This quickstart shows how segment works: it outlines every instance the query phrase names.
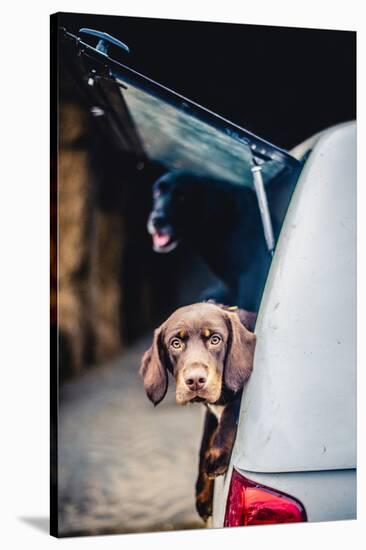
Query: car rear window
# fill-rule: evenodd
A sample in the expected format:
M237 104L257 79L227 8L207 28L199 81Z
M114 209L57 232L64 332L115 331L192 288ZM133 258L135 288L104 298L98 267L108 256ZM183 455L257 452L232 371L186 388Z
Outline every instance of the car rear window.
M186 169L216 177L248 186L252 186L252 179L251 168L253 161L253 154L256 148L245 142L228 129L221 131L209 124L190 112L190 105L182 100L180 109L163 99L125 81L119 75L118 82L123 85L120 89L144 146L145 150L149 157L162 163L169 169ZM265 183L285 168L286 164L283 159L261 161L263 178Z

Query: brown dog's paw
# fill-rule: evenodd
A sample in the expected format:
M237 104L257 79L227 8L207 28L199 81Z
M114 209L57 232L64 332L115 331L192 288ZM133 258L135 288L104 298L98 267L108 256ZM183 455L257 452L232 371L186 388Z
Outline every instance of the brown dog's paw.
M212 517L212 497L207 498L207 492L203 491L197 495L196 496L196 509L200 517L206 522L211 515Z
M215 447L211 447L206 453L205 456L204 469L209 479L213 479L219 476L224 474L227 470L229 465L230 459L230 453L229 453L223 449Z
M210 516L212 516L213 491L214 485L214 481L208 478L204 472L200 471L196 486L196 508L198 513L202 519L206 522Z

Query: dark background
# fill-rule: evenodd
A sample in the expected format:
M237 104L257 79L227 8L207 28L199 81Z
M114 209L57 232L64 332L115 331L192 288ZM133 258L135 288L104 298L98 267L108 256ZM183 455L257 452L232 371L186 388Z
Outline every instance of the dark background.
M60 22L71 32L76 32L83 26L105 31L120 39L129 46L131 53L126 62L152 78L283 148L290 148L321 129L339 122L354 119L356 115L356 32L321 30L219 23L193 22L142 18L76 14L60 14Z

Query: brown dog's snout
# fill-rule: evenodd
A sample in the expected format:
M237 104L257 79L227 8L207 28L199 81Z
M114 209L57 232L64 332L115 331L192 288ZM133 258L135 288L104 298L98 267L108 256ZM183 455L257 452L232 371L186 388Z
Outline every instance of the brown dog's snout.
M205 385L207 381L207 368L203 365L192 364L190 367L186 368L184 372L184 381L187 387L192 391L198 391L202 389Z

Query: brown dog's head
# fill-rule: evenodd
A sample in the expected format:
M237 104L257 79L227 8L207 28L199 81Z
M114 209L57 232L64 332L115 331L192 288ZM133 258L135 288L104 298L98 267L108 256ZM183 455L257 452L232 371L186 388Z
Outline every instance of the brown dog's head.
M242 389L252 370L256 336L241 323L237 314L212 303L199 303L178 309L155 331L152 346L143 356L140 371L143 378L146 392L150 400L156 405L164 398L168 385L168 370L174 376L176 383L176 399L178 404L184 405L189 402L199 401L214 403L218 401L224 388L236 392Z

